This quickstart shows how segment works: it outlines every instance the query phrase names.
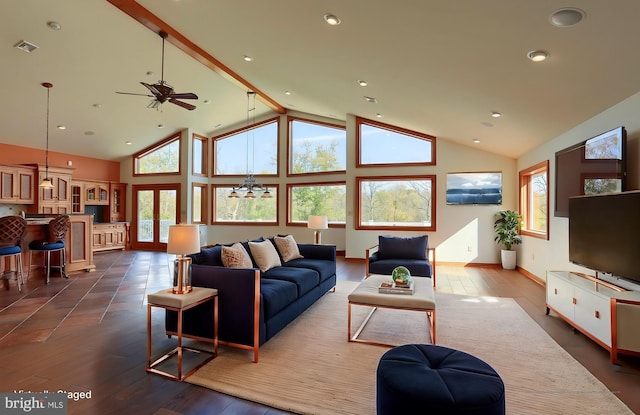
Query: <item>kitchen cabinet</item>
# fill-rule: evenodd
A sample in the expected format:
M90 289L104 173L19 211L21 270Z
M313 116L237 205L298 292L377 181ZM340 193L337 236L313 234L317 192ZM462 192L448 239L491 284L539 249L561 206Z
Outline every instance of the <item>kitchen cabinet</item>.
M48 170L48 176L51 180L53 184L53 188L43 188L37 187L37 192L38 196L35 201L36 203L28 208L29 213L48 214L68 214L72 212L71 199L71 185L72 169L63 168L50 166ZM45 166L38 165L38 185L47 175Z
M35 174L35 168L16 166L0 166L0 203L25 204L34 204Z
M112 182L110 185L109 210L109 222L124 222L126 219L126 191L127 183L116 183Z
M94 252L118 249L125 250L128 246L129 223L125 222L119 223L98 223L93 225L92 245L92 249Z
M85 182L84 187L84 205L109 205L109 183L103 183Z

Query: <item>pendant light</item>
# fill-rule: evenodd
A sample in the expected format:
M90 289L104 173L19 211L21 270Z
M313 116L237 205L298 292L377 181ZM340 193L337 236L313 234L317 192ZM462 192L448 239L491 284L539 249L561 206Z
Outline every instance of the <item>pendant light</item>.
M48 167L49 145L49 117L50 95L50 89L54 86L50 83L46 82L41 85L47 89L47 102L46 125L46 140L45 163L45 177L39 185L40 188L51 189L54 187L51 179L48 174Z
M244 198L251 199L256 198L254 191L263 191L261 198L271 198L272 196L267 186L264 186L258 183L249 168L249 158L252 157L251 163L252 170L254 165L255 151L254 147L255 143L253 136L253 132L249 128L246 135L247 149L247 159L246 163L247 167L247 177L239 185L232 188L232 192L227 196L230 198L240 198L238 191L246 191ZM247 91L247 127L255 125L255 98L256 94L252 91ZM250 150L249 139L251 133L251 152Z

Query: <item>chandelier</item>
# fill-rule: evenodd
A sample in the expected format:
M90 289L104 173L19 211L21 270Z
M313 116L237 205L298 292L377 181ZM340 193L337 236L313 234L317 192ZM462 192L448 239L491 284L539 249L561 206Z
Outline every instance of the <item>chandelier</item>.
M247 177L239 185L232 188L232 192L227 196L230 198L239 198L240 196L238 192L246 192L243 197L251 199L256 197L254 191L261 191L262 193L261 198L271 198L272 196L267 186L258 183L252 172L249 169L249 156L255 157L253 129L247 129L246 135L247 149ZM247 128L255 123L255 91L247 91ZM249 144L250 140L252 148L250 152ZM254 161L252 158L252 169L254 166Z

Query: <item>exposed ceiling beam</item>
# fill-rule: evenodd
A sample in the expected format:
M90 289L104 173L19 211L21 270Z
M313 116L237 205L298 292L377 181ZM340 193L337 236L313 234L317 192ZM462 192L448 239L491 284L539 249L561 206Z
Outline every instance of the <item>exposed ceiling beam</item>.
M134 0L107 0L107 1L151 30L156 33L163 31L168 34L167 40L188 55L192 57L224 78L238 87L247 91L254 91L260 100L276 112L282 114L287 113L285 108L253 85L188 39L168 24L143 7Z

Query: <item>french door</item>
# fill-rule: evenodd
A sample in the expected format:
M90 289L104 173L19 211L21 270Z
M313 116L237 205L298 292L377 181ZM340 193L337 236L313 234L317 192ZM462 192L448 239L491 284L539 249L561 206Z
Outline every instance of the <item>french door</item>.
M158 251L166 251L167 246L169 226L179 222L180 192L180 184L176 184L138 185L132 185L132 192L133 196L132 203L133 219L132 234L132 249Z

